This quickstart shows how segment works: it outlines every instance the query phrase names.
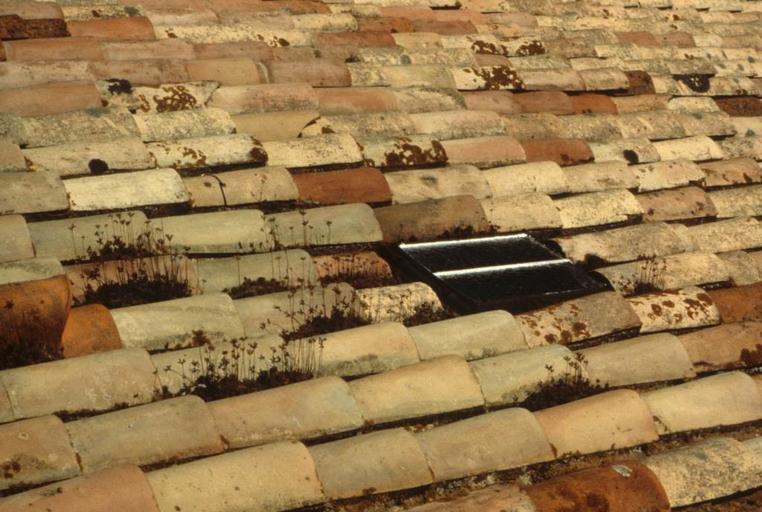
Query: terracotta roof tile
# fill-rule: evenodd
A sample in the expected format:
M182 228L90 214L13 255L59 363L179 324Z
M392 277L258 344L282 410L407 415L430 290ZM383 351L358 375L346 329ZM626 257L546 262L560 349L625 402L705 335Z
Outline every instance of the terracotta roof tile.
M758 283L750 285L722 290L716 290L708 292L711 298L715 303L723 322L734 322L751 320L758 321L762 319L762 305L759 300L758 295L762 284Z
M635 506L660 512L671 510L670 505L659 478L645 465L632 461L625 461L614 465L587 469L536 484L528 488L526 492L537 510L560 511L567 507L583 507L599 499L613 507L620 507L623 511Z
M73 20L66 23L69 31L73 37L93 37L104 40L151 40L155 39L153 26L147 17L128 17L127 18L109 19L97 19L82 21Z
M141 507L145 497L160 508L284 510L347 497L367 509L371 494L524 465L573 453L653 441L653 416L633 392L605 393L537 412L547 425L523 409L483 414L483 403L509 404L552 382L545 365L584 384L643 385L667 396L669 422L745 421L733 411L757 408L758 392L732 403L713 387L698 401L663 380L692 378L693 373L754 366L758 286L762 271L762 230L756 216L762 126L754 109L760 88L758 6L748 2L665 0L560 3L550 1L438 0L404 6L396 0L331 4L309 0L171 0L59 6L0 0L0 15L23 37L71 27L72 37L6 41L0 65L0 126L1 212L21 212L0 217L0 283L17 291L49 277L61 280L70 301L85 301L83 272L100 272L99 293L122 265L137 263L126 254L97 255L98 238L132 224L164 229L172 255L151 256L162 265L171 259L186 267L190 297L109 310L96 304L48 313L52 343L70 359L0 372L0 422L56 413L93 416L68 423L86 470L125 461L163 466L200 453L203 459L149 472L125 474L137 500L130 506L103 498L115 476L74 481L38 504L75 509ZM574 271L604 287L604 275L619 291L568 299L514 318L506 311L470 314L439 287L407 272L383 241L448 239L530 230L538 242L580 264ZM318 375L344 375L226 399L228 392L202 388L224 400L164 399L155 392L203 385L199 374L183 379L183 365L206 364L192 332L200 328L217 342L216 353L236 350L229 337L254 336L261 365L279 365L280 351L297 360L317 327L323 346ZM351 436L366 423L391 421L410 428L423 414L436 416L405 436L409 452L384 442L368 449L373 436L350 437L346 452L324 436ZM670 468L658 477L673 502L699 500L699 493ZM528 487L538 501L558 486L586 495L584 477ZM722 444L727 460L741 468L759 449L753 444ZM188 433L183 415L163 414L182 401L209 427ZM82 436L85 423L141 445L128 451L107 436ZM707 500L743 489L723 484L724 469L707 486ZM233 299L225 293L248 281L264 295ZM372 325L339 330L336 311ZM490 507L497 500L489 493L464 501L462 507ZM608 339L666 330L693 331L681 338L666 333L612 342ZM416 474L401 473L399 459L416 452ZM40 498L39 492L14 497L14 508ZM54 175L108 172L118 173L53 180ZM388 391L407 383L419 390L413 395ZM312 448L277 441L309 438ZM634 469L616 464L607 469L623 476ZM312 451L331 453L315 468ZM304 303L292 314L295 285ZM115 407L152 405L99 415ZM575 352L562 345L579 342L587 348ZM391 507L403 499L396 495L382 498ZM416 488L410 494L416 503L427 498ZM697 466L697 480L707 481L708 473ZM467 258L483 256L469 244ZM105 33L108 26L136 28ZM269 409L252 420L251 409ZM503 443L508 430L518 441Z
M129 208L148 205L186 203L189 198L180 178L176 171L172 169L157 169L133 173L96 176L67 180L63 185L72 211L93 211Z
M497 197L481 201L482 208L491 226L499 232L504 233L538 229L550 229L562 227L562 221L558 210L549 196L541 193L534 193L530 192L513 195Z
M576 374L572 365L573 353L566 346L552 345L535 347L529 350L520 350L494 357L472 361L470 366L481 388L488 406L496 406L520 403L547 384L556 376L560 379L571 378ZM552 373L547 370L548 366L554 368Z
M478 416L423 432L416 436L431 468L434 478L439 481L462 477L485 472L506 469L553 459L552 447L543 432L543 428L534 415L525 409L512 408ZM510 442L495 442L499 437Z
M617 332L640 327L640 321L628 302L620 295L614 292L605 292L568 301L552 306L517 316L529 345L536 346L552 343L568 344ZM606 303L606 308L600 307Z
M728 372L667 388L644 393L643 397L655 418L659 434L678 432L695 429L754 421L762 417L762 400L751 377L741 372Z
M54 416L46 416L0 426L0 437L3 441L1 454L4 460L12 466L16 466L20 469L3 479L2 485L3 491L15 485L25 485L36 484L79 476L80 470L75 455L61 420Z
M321 204L335 204L360 202L371 203L383 203L391 201L392 193L386 179L376 168L359 168L357 169L312 173L303 173L294 175L293 180L299 191L299 198L303 201Z
M434 200L384 207L376 209L375 213L382 230L385 241L423 240L437 238L448 232L453 232L459 229L472 230L477 233L488 231L489 227L487 219L480 203L473 196L463 195Z
M682 335L679 338L695 367L702 370L711 370L750 366L755 364L755 355L762 326L759 322L741 322L737 323L728 323Z
M136 466L127 466L119 468L106 470L33 489L3 500L3 505L9 508L22 507L28 510L47 509L94 511L99 507L118 509L127 512L159 512L153 497L153 493L143 472Z
M208 106L221 108L233 114L249 112L259 112L293 110L315 110L319 107L317 97L309 84L276 84L222 87L216 90Z
M396 110L398 103L393 92L388 90L375 88L322 88L314 91L318 98L320 110L323 114L336 115L341 115L371 112L384 112Z
M390 170L419 167L431 167L445 165L449 160L442 143L425 136L411 136L409 137L385 138L363 138L356 141L362 146L362 153L365 163L370 166ZM447 144L454 145L452 140Z
M297 111L266 112L242 114L231 116L237 132L254 136L258 140L262 142L290 140L300 137L306 129L318 120L320 116L319 112L314 110L301 110Z
M63 18L62 7L55 3L41 2L30 0L22 1L11 0L0 3L0 14L5 15L15 14L25 19L50 19Z
M753 448L747 443L743 443L731 438L710 438L702 442L669 452L652 456L647 459L646 464L654 473L667 493L670 505L675 507L707 501L717 497L732 495L753 485L754 475L758 473L758 466L755 462Z
M338 377L325 377L310 381L261 392L210 402L209 406L212 416L227 444L232 448L241 448L282 439L285 431L289 437L305 439L358 429L362 424L363 419L348 384ZM278 410L279 414L262 415L257 412L266 409ZM327 403L331 404L330 412L323 407Z
M362 202L350 204L312 208L301 211L290 211L267 216L267 221L277 242L286 247L364 243L380 241L382 237L382 232L371 208Z
M659 438L647 403L636 392L629 390L617 390L603 393L536 412L535 416L542 427L557 457L574 453L588 453L632 446L653 441Z
M120 349L122 346L121 339L108 309L99 304L92 304L71 309L66 322L61 338L61 346L65 357L76 357L98 352Z
M63 19L57 18L27 19L15 14L5 14L0 16L0 40L7 40L37 38L60 37L66 37L70 35L66 24Z
M189 510L201 506L210 511L220 511L222 502L235 507L271 511L299 507L325 500L315 469L315 463L307 448L299 442L281 442L234 452L171 467L148 473L148 479L160 511L176 509ZM217 487L212 491L207 488L210 476L217 480L231 484ZM247 493L239 490L247 488Z
M521 145L526 153L527 161L533 162L540 161L554 161L560 165L565 166L585 163L593 160L593 155L587 143L582 139L573 139L559 139L527 140L521 141Z
M471 164L481 168L487 168L524 162L528 160L522 143L510 136L486 136L464 139L445 140L440 143L446 154L448 161L452 164Z
M127 464L146 465L166 460L178 460L223 452L223 444L208 408L199 397L189 396L154 403L81 420L70 422L65 425L83 471L87 473ZM181 430L177 427L190 422L194 423L194 428ZM132 446L129 451L122 450L121 446Z

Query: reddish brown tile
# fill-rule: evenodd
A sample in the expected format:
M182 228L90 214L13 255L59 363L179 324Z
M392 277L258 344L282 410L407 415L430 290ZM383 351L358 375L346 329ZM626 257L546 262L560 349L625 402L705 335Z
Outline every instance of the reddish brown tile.
M694 47L696 46L694 38L690 33L682 31L671 31L665 33L655 34L658 46L673 47Z
M24 19L17 15L0 15L0 40L8 40L38 38L46 38L65 37L69 36L66 24L63 19Z
M650 75L644 71L625 71L625 75L627 76L629 83L629 88L621 94L626 96L643 95L650 95L655 94L655 90L653 82Z
M632 44L642 46L654 46L658 45L657 38L652 33L643 31L635 31L631 32L617 32L615 33L618 40L623 44Z
M72 357L122 348L121 339L109 310L100 304L96 304L72 308L66 322L61 341L64 357Z
M723 322L727 323L745 321L762 321L762 283L755 284L731 288L714 290L707 292L719 310Z
M592 161L594 157L590 148L584 140L580 139L547 139L543 140L529 140L521 141L521 145L526 153L526 158L528 162L539 161L553 161L562 166L576 165Z
M104 19L97 19L68 22L68 27L72 36L91 37L103 40L111 40L115 41L124 40L155 40L154 27L148 18L140 16L135 17Z
M751 117L762 116L762 101L758 98L750 96L740 96L738 97L713 98L717 105L726 113L731 116L738 117Z
M68 82L31 86L21 89L6 89L0 90L0 111L12 113L23 116L37 116L101 107L102 105L101 97L94 82Z
M537 92L515 93L512 100L521 107L522 113L548 113L560 115L570 114L574 114L574 109L569 97L566 93L559 91L535 91Z
M509 91L479 91L477 92L466 92L462 93L467 108L473 110L490 110L502 114L517 114L522 113L521 105L513 101L513 94Z
M366 167L355 169L335 171L302 173L294 175L293 179L299 191L299 198L303 201L324 204L369 203L383 203L391 201L391 193L388 185L383 175L378 169Z
M381 31L393 33L410 32L415 31L413 23L409 19L402 17L371 17L360 19L358 23L358 31Z
M582 94L578 95L570 96L570 100L575 114L596 113L609 114L618 115L618 110L616 105L610 97L604 95L594 94Z
M614 465L588 469L562 476L537 484L525 489L537 510L544 512L561 512L575 510L594 510L601 506L605 506L605 510L615 510L619 512L638 512L647 510L651 512L670 512L670 506L666 493L656 475L647 467L635 461L624 461Z
M471 164L481 168L486 168L525 162L526 156L521 144L515 138L508 136L486 136L481 137L447 140L441 142L447 155L448 161L452 164Z
M4 285L0 286L0 328L3 332L0 337L5 345L0 350L7 351L14 349L22 353L18 344L38 342L53 356L60 348L61 338L71 305L71 294L69 282L65 274L52 278Z

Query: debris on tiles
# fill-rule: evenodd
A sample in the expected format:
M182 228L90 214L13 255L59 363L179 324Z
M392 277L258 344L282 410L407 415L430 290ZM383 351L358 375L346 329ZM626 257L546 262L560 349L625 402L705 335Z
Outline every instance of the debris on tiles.
M762 509L762 344L762 45L762 10L755 0L579 0L572 3L481 0L297 0L259 1L3 0L0 4L0 470L0 510L114 510L154 512L461 510L538 512L573 509L727 512Z

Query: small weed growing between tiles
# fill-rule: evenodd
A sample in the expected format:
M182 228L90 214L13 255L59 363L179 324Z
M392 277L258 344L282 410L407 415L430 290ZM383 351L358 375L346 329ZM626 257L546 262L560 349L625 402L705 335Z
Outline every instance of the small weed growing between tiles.
M516 402L522 402L522 406L531 411L535 411L578 400L599 393L608 389L608 385L602 385L598 382L590 382L585 373L586 361L583 354L577 353L572 356L565 356L565 361L571 371L557 375L552 365L545 365L549 378L538 386L536 390L531 393L522 401L517 397L515 397Z
M25 311L17 311L13 302L9 301L1 306L0 313L0 370L30 365L64 358L60 341L60 332L56 336L37 310Z
M202 331L195 331L194 342L197 346L198 354L190 358L179 358L176 364L166 366L161 371L174 374L179 377L181 382L180 389L171 391L165 386L162 391L165 397L193 394L201 397L206 401L225 398L299 382L316 377L319 371L323 340L319 337L311 337L290 342L283 341L277 345L260 346L261 341L244 339L236 339L216 344L211 342Z
M664 275L666 271L666 264L662 261L658 261L652 258L648 258L643 261L639 273L633 286L632 293L635 294L652 293L664 289Z
M137 234L132 227L132 214L113 214L110 222L105 226L96 225L95 237L96 247L84 247L84 253L90 262L80 273L83 286L84 304L99 303L111 308L116 308L180 298L190 296L192 292L189 277L189 262L171 245L172 235L164 234L162 228L152 228L148 222ZM72 226L73 242L76 246Z

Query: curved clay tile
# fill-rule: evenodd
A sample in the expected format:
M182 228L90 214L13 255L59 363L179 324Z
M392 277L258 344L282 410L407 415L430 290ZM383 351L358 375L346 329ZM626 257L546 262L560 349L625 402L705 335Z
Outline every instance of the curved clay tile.
M16 350L12 351L17 357L12 356L6 361L2 361L2 365L17 366L39 362L34 360L39 355L56 357L60 348L61 338L71 305L71 293L68 280L65 275L50 278L20 283L13 283L0 286L0 352L11 355L10 347L18 347L35 342L39 346L40 354L30 352L20 353Z
M108 309L101 304L93 304L72 309L66 322L61 341L64 357L73 357L98 352L122 348L121 340L115 324Z
M655 474L647 467L637 462L629 461L598 468L592 468L556 478L531 486L525 490L538 511L547 512L559 512L573 510L608 510L620 512L637 512L647 510L651 512L667 512L671 509L666 494Z

